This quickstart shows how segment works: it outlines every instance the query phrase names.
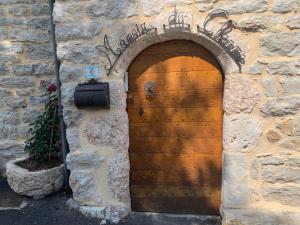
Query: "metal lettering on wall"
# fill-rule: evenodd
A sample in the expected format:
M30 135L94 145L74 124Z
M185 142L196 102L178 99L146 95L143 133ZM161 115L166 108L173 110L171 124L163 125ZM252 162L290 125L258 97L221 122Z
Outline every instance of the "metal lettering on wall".
M240 47L235 44L233 40L229 39L228 35L233 29L233 25L232 20L229 20L229 14L227 11L220 9L210 12L204 21L203 26L197 25L197 34L201 34L206 36L217 44L225 50L227 54L231 57L238 67L240 72L242 67L245 63L245 56L242 51ZM134 44L137 40L146 35L150 33L155 33L157 30L157 28L148 28L145 23L136 26L132 31L128 33L118 41L116 49L115 47L114 49L108 35L104 35L104 44L95 47L104 55L108 62L109 63L103 67L107 70L107 75L109 75L120 57L128 47ZM191 32L191 28L190 24L185 23L184 16L183 14L179 15L175 6L174 14L169 17L167 25L163 25L163 29L165 33L174 32ZM210 31L207 28L209 22L219 17L226 18L226 21L216 32Z
M136 26L131 32L126 34L125 37L121 38L117 46L114 50L110 42L108 35L104 35L104 45L99 45L95 47L100 51L100 52L104 54L104 55L108 61L108 65L104 65L106 66L104 68L108 71L107 75L109 75L110 74L112 69L118 60L119 58L127 48L133 44L136 40L147 34L151 32L155 32L157 28L148 28L145 23L140 24Z
M178 31L185 32L189 32L191 31L190 26L190 24L185 23L184 16L185 15L180 15L177 13L176 6L175 7L174 14L169 17L168 20L168 25L163 25L164 32L171 32Z
M205 35L219 44L228 54L234 61L237 65L239 67L240 73L242 67L245 63L245 56L240 48L241 47L236 46L233 40L229 39L229 38L228 34L232 31L233 27L233 25L232 20L229 20L229 14L227 11L219 9L220 10L215 10L208 14L208 15L205 20L202 28L198 25L197 24L197 29L198 33L201 33ZM223 24L219 30L214 33L214 32L207 30L207 27L208 23L218 17L222 17L228 20Z

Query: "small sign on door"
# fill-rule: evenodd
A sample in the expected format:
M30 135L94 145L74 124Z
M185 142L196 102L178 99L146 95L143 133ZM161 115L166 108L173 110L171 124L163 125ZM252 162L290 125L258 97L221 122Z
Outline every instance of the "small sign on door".
M91 80L89 79L94 79L101 78L101 72L99 75L99 67L97 66L92 66L88 65L90 66L86 66L86 79Z

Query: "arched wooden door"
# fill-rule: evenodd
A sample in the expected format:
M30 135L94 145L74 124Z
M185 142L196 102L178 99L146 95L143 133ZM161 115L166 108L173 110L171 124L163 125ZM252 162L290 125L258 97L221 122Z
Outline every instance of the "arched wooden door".
M221 195L222 143L222 94L223 90L222 73L215 58L204 48L190 41L174 40L151 46L141 53L134 61L128 70L129 86L127 101L127 109L129 117L130 141L129 153L130 157L130 182L132 205L132 211L142 211L180 213L191 213L211 215L219 214ZM154 91L146 89L150 86Z

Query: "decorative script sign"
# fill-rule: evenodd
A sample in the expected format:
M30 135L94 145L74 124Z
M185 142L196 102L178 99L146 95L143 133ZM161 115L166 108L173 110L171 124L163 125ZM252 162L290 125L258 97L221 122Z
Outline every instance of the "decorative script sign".
M234 61L237 65L239 69L241 73L241 68L245 63L245 56L240 48L241 47L236 46L234 42L230 39L229 38L228 34L232 31L233 27L233 25L232 20L228 20L229 16L228 12L224 10L215 10L208 14L208 15L205 20L202 28L198 25L197 24L197 29L198 33L201 33L205 35L211 39L219 44L228 54ZM220 29L215 32L207 30L207 27L208 23L218 17L222 17L227 19L227 21L222 25Z
M145 23L140 24L136 26L131 32L126 34L125 37L121 38L119 42L117 47L114 49L111 44L108 35L104 35L104 45L100 45L96 46L96 50L97 49L102 53L103 53L108 61L109 64L104 67L108 72L107 76L108 75L109 75L112 69L120 57L126 49L130 46L137 40L143 36L151 32L155 32L157 28L148 28Z
M203 26L197 25L197 30L198 34L204 35L213 41L225 50L226 52L233 60L239 68L240 72L242 67L245 63L245 56L240 48L235 44L233 40L229 39L228 34L232 31L233 27L232 20L229 20L229 13L224 10L219 9L214 11L210 12L204 21ZM106 57L108 63L103 67L108 71L106 75L109 75L120 57L129 46L133 45L135 41L151 33L156 33L157 28L150 27L152 28L147 27L145 23L134 26L131 32L128 33L119 40L117 44L117 47L113 48L111 41L107 35L104 36L104 44L95 47ZM175 6L174 14L168 18L168 24L163 26L164 32L191 32L191 28L190 24L185 23L184 19L184 15L179 15ZM226 18L226 21L218 30L214 32L207 29L209 22L219 17Z
M169 17L168 20L168 25L163 25L164 32L171 32L178 31L185 32L189 32L191 31L190 26L190 24L186 24L184 20L184 15L180 15L177 13L176 6L175 7L174 14Z

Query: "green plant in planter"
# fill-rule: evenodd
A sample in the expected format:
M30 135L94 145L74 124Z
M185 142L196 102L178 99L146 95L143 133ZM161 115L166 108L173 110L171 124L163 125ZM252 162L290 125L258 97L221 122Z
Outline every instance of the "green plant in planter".
M38 116L34 122L29 124L30 127L28 132L27 139L25 142L25 152L29 153L30 159L40 162L48 162L55 158L59 156L60 152L60 148L58 144L60 137L59 127L58 104L58 98L56 92L57 88L56 88L55 84L50 84L48 87L45 81L41 81L41 86L46 89L46 93L40 96L45 99L45 103L44 110L42 114Z

